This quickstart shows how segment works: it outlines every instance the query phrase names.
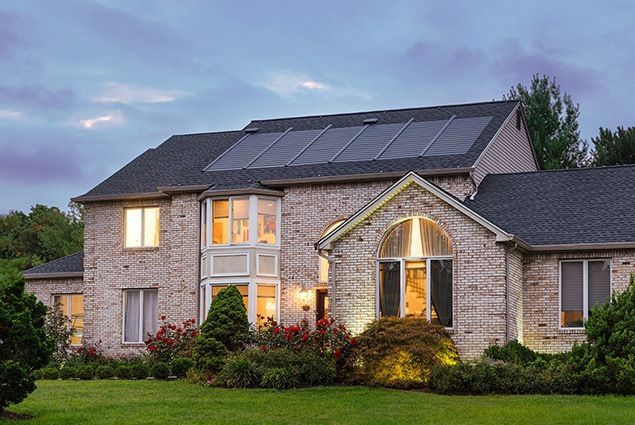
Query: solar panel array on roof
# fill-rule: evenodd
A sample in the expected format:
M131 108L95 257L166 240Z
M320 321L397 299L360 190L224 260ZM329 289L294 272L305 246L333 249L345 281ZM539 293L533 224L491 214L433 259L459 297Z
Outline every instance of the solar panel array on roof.
M454 155L463 154L467 152L491 120L493 118L491 117L480 117L472 118L454 119L433 143L423 156L450 155Z
M346 127L305 130L268 133L248 133L205 169L213 171L249 168L280 167L290 165L319 164L332 162L365 161L416 157L421 156L457 155L466 153L492 119L492 117L463 118L420 122L409 122Z

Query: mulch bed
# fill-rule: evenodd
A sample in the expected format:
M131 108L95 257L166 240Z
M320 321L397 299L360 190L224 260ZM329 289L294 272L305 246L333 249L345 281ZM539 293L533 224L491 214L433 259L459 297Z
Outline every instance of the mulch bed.
M27 420L32 419L32 415L17 413L6 411L0 411L0 420Z

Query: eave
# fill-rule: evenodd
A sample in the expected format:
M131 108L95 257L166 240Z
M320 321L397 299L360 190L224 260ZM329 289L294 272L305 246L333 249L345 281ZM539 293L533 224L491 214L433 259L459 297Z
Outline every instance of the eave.
M25 280L34 280L51 279L74 278L83 278L83 272L56 272L54 273L43 273L23 274Z

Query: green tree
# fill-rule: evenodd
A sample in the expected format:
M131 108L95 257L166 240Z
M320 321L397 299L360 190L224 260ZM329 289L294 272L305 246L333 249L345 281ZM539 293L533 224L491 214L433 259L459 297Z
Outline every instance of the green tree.
M625 129L619 126L614 133L609 129L600 128L598 138L591 138L595 148L592 154L592 166L599 166L635 164L635 127L630 127Z
M35 382L33 372L47 364L54 348L54 342L46 336L44 325L46 311L46 307L32 295L24 292L24 281L22 277L17 275L0 279L0 413L4 411L9 404L20 402L31 392L35 389Z
M541 169L550 169L573 168L585 165L588 154L588 144L580 139L578 120L579 114L579 105L574 103L570 95L566 93L562 94L555 78L551 79L545 75L541 77L535 73L529 87L520 84L511 88L508 94L502 97L506 100L520 100L523 105L529 133L536 153L537 159Z

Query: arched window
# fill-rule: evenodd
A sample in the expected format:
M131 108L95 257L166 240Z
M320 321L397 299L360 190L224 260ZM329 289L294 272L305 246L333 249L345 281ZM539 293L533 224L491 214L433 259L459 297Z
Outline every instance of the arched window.
M320 256L319 259L319 283L328 283L329 265L328 260ZM341 219L333 222L327 226L321 234L321 238L329 234L334 230L342 223L346 220L345 219Z
M452 308L452 246L449 237L437 223L428 219L416 217L402 222L388 231L379 250L378 267L378 300L377 311L379 317L395 316L400 317L422 317L446 327L453 327Z

